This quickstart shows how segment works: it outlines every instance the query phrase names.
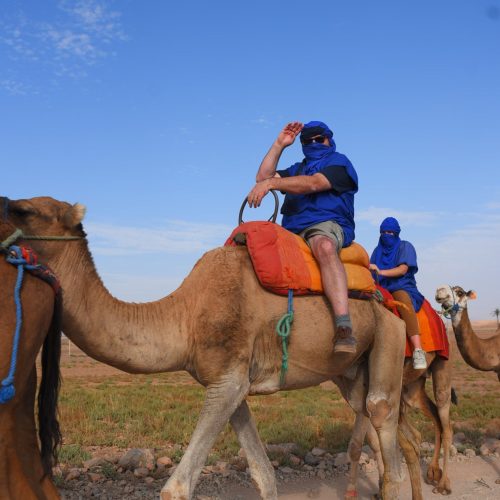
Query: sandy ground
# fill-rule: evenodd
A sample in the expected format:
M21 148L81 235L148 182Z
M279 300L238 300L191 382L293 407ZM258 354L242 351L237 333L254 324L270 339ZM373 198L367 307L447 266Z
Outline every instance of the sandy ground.
M497 456L484 458L478 456L462 462L455 462L450 464L449 475L452 487L452 494L445 497L451 500L473 500L496 500L500 499L500 460ZM309 479L299 482L280 484L278 490L280 500L297 500L313 498L319 500L343 500L347 481L345 475L332 479L323 480L317 479ZM225 492L217 498L221 500L259 500L260 498L255 489L244 488L240 486L230 486L225 488ZM376 472L371 474L360 474L358 499L371 499L378 490L378 476ZM400 500L411 500L411 490L407 473L400 491ZM424 499L440 499L441 495L432 493L433 486L422 483Z

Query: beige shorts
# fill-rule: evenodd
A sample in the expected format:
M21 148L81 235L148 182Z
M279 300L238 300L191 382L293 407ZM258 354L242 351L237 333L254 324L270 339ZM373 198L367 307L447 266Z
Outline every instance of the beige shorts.
M342 249L344 241L344 235L342 227L334 221L329 220L310 226L298 234L303 238L304 238L309 246L309 238L320 235L325 236L333 240L336 245L338 253Z

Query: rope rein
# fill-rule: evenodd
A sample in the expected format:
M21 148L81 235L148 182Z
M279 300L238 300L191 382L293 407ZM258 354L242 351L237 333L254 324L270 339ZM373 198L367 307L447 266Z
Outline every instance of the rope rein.
M14 381L17 362L17 357L19 345L20 335L22 324L22 305L20 297L20 291L22 286L24 274L24 270L36 269L37 265L31 263L32 259L27 259L20 247L12 245L9 249L9 254L6 258L6 261L16 266L18 271L14 290L14 295L16 310L16 321L11 358L10 367L7 377L0 383L0 404L8 403L15 395Z
M57 294L57 289L54 285L55 276L46 268L37 263L37 258L33 251L26 247L21 247L13 245L18 239L29 240L66 241L83 239L83 237L77 236L47 236L25 235L21 229L16 229L13 233L0 243L0 251L7 254L6 261L17 267L17 276L14 291L14 298L16 310L16 324L14 334L10 365L9 371L7 377L2 380L0 384L0 404L5 404L15 397L15 388L14 383L22 324L22 306L20 294L23 282L24 274L25 270L37 272L34 274L51 283Z
M279 337L281 337L282 343L282 361L280 377L280 385L284 384L286 373L288 369L288 348L289 338L291 331L291 325L294 319L293 302L293 289L288 289L288 309L286 314L284 314L278 322L276 327L276 331Z
M62 235L49 236L31 235L26 235L20 228L16 228L14 232L8 237L0 243L0 248L6 250L14 243L19 239L28 240L51 241L70 241L84 239L80 236Z

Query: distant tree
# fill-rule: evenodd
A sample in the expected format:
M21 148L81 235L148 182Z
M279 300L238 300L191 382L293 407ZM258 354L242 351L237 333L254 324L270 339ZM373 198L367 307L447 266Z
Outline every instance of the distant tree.
M499 319L500 313L500 308L496 308L492 313L492 316L496 316L497 324L497 329L500 329L500 323Z

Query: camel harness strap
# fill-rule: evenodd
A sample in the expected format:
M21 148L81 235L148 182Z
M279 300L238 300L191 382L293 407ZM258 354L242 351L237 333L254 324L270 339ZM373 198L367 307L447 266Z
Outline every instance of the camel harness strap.
M293 289L288 289L288 308L287 313L284 314L278 322L275 330L282 341L282 361L280 377L280 384L283 385L288 367L288 348L289 338L291 331L291 326L294 317L293 304Z

